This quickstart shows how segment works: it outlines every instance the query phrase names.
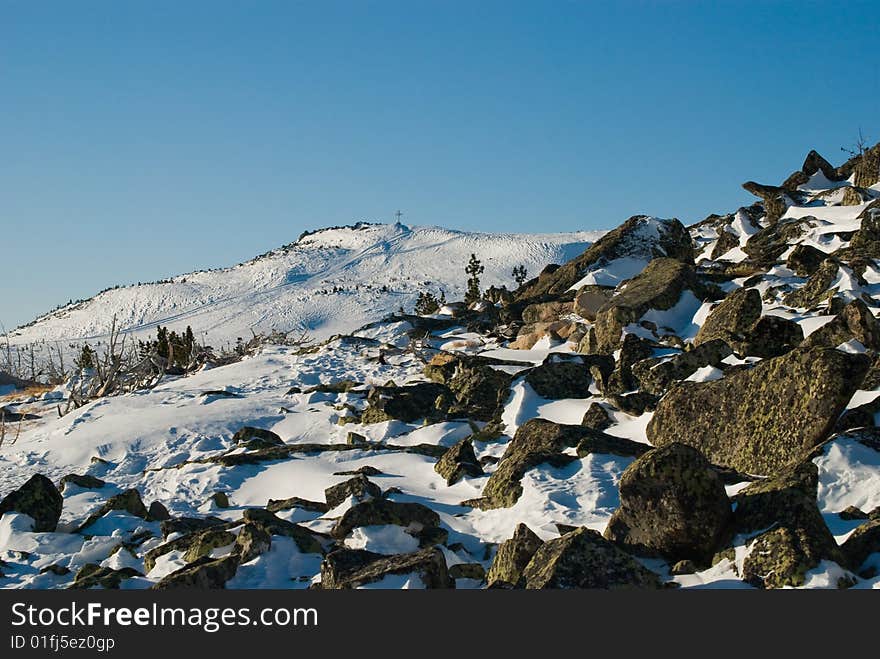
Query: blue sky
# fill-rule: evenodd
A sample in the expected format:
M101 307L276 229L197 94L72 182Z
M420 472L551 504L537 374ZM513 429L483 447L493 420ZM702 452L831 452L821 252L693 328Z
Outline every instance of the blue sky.
M0 0L0 235L3 271L0 287L0 322L11 328L70 298L86 297L109 285L153 280L199 268L230 265L295 239L302 230L366 219L388 221L399 207L407 223L487 231L553 231L611 228L636 212L678 217L688 223L751 201L738 184L748 179L777 183L799 165L811 147L838 163L860 129L880 141L880 20L875 2L665 2L366 1L274 2L157 0L46 2Z

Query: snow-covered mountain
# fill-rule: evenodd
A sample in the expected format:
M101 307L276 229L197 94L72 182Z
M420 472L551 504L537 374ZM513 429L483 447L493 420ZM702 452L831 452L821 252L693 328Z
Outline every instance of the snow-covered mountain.
M6 419L0 465L0 588L664 588L880 588L880 146L836 169L815 153L780 186L745 184L761 201L685 228L679 221L636 215L586 247L591 236L498 237L396 226L323 231L248 264L203 277L230 282L228 310L215 298L202 318L249 313L263 290L265 310L290 296L303 323L315 298L330 323L357 322L342 300L371 322L436 281L458 282L462 263L474 251L487 263L485 284L503 280L514 265L562 261L503 298L432 316L401 315L380 320L307 348L265 343L230 363L208 363L185 376L165 369L150 386L95 397L59 416L78 381L10 393L0 399ZM364 283L397 291L369 305ZM32 329L55 327L64 317L43 319ZM167 289L186 290L196 275ZM95 304L91 313L113 314Z
M189 324L200 339L219 346L255 332L306 330L316 339L350 331L401 307L411 310L420 291L444 292L449 299L461 299L465 289L465 266L471 253L477 254L484 266L483 285L513 285L512 268L523 264L532 277L549 263L562 263L579 254L604 232L591 231L551 234L503 234L473 233L440 228L360 223L354 226L321 230L304 235L299 240L234 267L179 275L166 282L135 285L108 290L86 301L63 307L9 333L11 342L18 345L47 341L73 342L99 340L109 332L114 315L124 332L137 336L154 333L158 324L180 331Z

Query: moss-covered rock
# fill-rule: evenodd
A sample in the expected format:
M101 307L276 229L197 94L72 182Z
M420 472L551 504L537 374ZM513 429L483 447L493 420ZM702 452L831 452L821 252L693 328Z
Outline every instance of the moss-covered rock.
M685 382L674 387L660 402L647 428L648 439L654 446L664 446L673 442L681 442L699 449L712 463L754 474L776 474L825 439L866 373L871 360L865 356L825 348L795 349L782 357L762 361L752 369L736 372L716 381L699 383Z
M811 308L817 306L834 292L829 290L836 279L839 269L838 263L832 259L825 259L803 286L784 296L783 301L787 306L798 308Z
M144 567L147 572L151 571L160 557L173 551L183 552L188 561L193 561L206 554L212 549L232 544L237 537L228 531L233 525L229 523L220 523L208 528L188 533L153 548L144 555Z
M828 258L828 254L810 245L799 244L795 246L789 255L786 261L786 266L799 276L804 277L809 277L816 272L823 261Z
M381 488L373 483L364 474L359 475L325 489L325 499L330 509L337 507L350 497L354 497L357 502L372 498L380 498L382 495Z
M517 431L483 490L481 498L467 501L462 503L486 510L511 506L518 500L522 493L521 479L527 470L545 462L558 466L569 464L574 458L563 453L564 449L576 446L582 438L589 436L592 431L582 426L557 424L543 419L531 419L521 426Z
M731 348L723 339L712 339L703 342L684 352L668 357L649 358L636 363L632 368L633 375L638 381L641 387L645 392L659 396L665 393L673 383L686 379L699 369L707 366L720 367L724 359L733 353Z
M632 557L605 539L598 533L586 528L579 528L560 537L545 542L536 552L524 570L523 576L526 589L656 589L661 587L659 576L647 569Z
M692 447L676 442L644 454L625 470L620 481L620 506L610 520L605 532L606 538L638 554L664 557L672 562L687 559L703 563L707 562L718 547L731 514L730 502L725 491L723 481L702 454Z
M252 524L263 530L270 535L275 535L288 537L294 540L301 552L306 553L323 553L323 548L313 533L301 526L278 517L268 510L256 508L244 510L243 518L244 522Z
M581 421L581 425L597 431L603 431L612 425L612 420L606 409L599 403L593 401Z
M394 386L379 386L371 388L367 397L368 405L361 418L362 423L369 424L392 420L399 420L409 423L424 419L431 421L439 421L445 419L448 411L453 402L453 397L449 388L442 384L434 382L421 382L400 387Z
M18 489L10 493L0 501L0 516L10 512L18 513L30 516L34 521L33 531L38 532L50 532L55 530L62 511L63 503L63 497L51 480L40 474L35 474Z
M103 567L93 563L88 563L81 568L77 573L73 583L70 587L72 589L90 589L99 587L105 589L118 589L122 581L137 576L144 576L133 568L128 567L120 569L114 569L107 567Z
M208 556L216 549L233 545L236 541L236 535L228 531L221 529L209 529L195 535L186 550L184 555L184 559L187 563L191 563L204 556Z
M240 562L240 557L235 554L230 554L224 557L213 559L206 556L168 575L152 587L157 590L174 589L223 589L225 585L237 572Z
M395 525L405 527L417 531L422 528L433 527L439 527L440 519L437 513L421 504L396 502L385 499L376 499L360 503L350 508L335 524L331 532L332 537L339 539L345 538L355 528L378 525Z
M489 587L511 588L524 586L523 578L523 572L535 553L544 542L526 525L520 522L516 528L512 537L501 544L498 549L486 578Z
M735 290L714 307L704 321L694 340L695 346L719 339L734 347L746 340L749 331L761 316L762 306L760 292L753 288L741 288Z
M606 234L587 249L584 253L561 266L554 268L522 287L516 294L517 300L526 300L565 293L582 279L589 271L606 265L619 258L635 258L647 260L662 256L678 259L689 263L693 261L693 243L687 230L677 219L663 220L640 215L631 217L620 226Z
M736 345L735 350L742 356L754 356L764 358L768 358L780 356L799 346L803 342L804 336L801 326L794 321L776 316L767 315L759 318L749 331L746 340Z
M465 416L482 421L489 421L496 417L508 397L512 376L491 366L498 361L461 354L439 353L425 367L424 373L430 380L448 387L455 399L449 413L456 416Z
M532 369L526 374L525 379L540 397L550 399L587 398L591 396L590 387L592 383L592 377L588 366L579 360L549 361Z
M611 352L619 346L623 330L628 324L636 322L650 309L667 310L676 305L686 289L699 289L693 267L688 264L673 258L657 258L650 262L644 271L618 288L618 293L600 308L596 316L595 329L599 352Z
M835 347L845 342L855 339L871 350L880 351L880 324L866 304L861 299L855 299L846 305L840 313L832 320L811 333L804 342L804 346L824 346Z
M578 457L582 458L590 454L607 454L625 457L640 457L651 449L650 445L611 435L598 431L594 431L579 441L576 450Z
M271 534L264 528L254 524L245 524L239 532L235 539L235 545L232 552L239 556L241 563L246 563L263 554L271 549Z
M870 555L880 553L880 516L856 528L841 547L841 551L845 565L854 571L859 571Z
M430 547L413 553L390 556L385 556L361 550L341 549L332 552L325 557L321 565L321 588L326 589L350 589L377 582L388 576L415 574L427 589L454 588L454 580L450 578L444 555L438 548Z
M448 485L452 485L465 476L475 477L483 474L483 470L476 458L471 440L467 438L459 442L447 450L434 466L436 472L446 479Z
M626 334L621 342L614 370L606 377L604 372L597 373L595 368L591 370L599 388L606 395L631 391L639 387L639 382L633 372L634 365L641 361L652 357L654 350L654 344L634 334Z
M479 563L460 563L448 567L449 577L454 580L457 579L469 579L477 581L484 581L486 574L484 567Z
M749 546L749 554L743 565L743 579L755 585L767 588L802 585L807 571L817 566L824 559L841 562L841 556L834 539L826 525L817 505L818 469L810 462L804 462L773 478L754 482L742 490L733 498L735 509L732 525L732 533L745 536L761 532Z

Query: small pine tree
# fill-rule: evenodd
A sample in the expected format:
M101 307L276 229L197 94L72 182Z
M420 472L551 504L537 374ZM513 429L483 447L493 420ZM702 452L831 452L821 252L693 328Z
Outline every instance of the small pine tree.
M431 292L420 292L415 307L415 313L418 315L431 315L436 313L440 307L440 302Z
M84 344L79 356L75 361L76 367L82 370L85 369L93 369L95 366L95 352L88 344Z
M467 291L465 297L465 303L469 305L480 300L481 296L480 283L480 275L484 273L485 268L477 258L475 254L471 254L468 264L465 269L466 274L469 276L467 282Z
M526 268L522 265L514 267L512 275L518 287L521 287L528 277Z

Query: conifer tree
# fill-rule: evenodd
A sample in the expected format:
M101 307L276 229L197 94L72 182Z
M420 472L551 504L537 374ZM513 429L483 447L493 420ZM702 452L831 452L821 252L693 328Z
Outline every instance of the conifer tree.
M467 291L465 297L465 303L469 305L480 300L481 296L480 283L480 276L484 271L485 268L477 258L475 254L471 254L468 264L465 269L466 274L469 276L467 282Z
M524 265L515 266L512 274L515 281L520 288L527 279L527 271Z

